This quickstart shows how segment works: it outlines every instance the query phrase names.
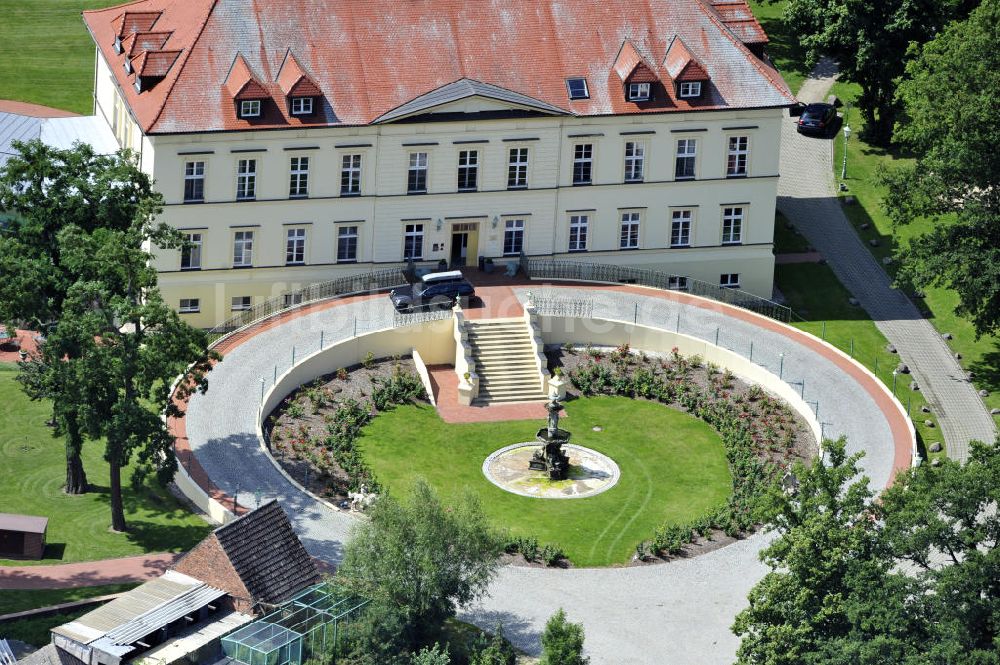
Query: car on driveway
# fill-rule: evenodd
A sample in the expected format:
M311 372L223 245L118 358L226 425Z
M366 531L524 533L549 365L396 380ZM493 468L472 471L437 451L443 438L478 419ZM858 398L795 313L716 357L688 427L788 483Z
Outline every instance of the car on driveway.
M797 131L802 134L829 136L835 132L838 118L835 106L825 103L814 103L806 105L797 123Z
M407 312L419 309L450 308L460 299L473 297L475 293L473 285L465 278L461 272L456 270L444 272L426 274L418 281L405 287L392 290L389 295L393 305L399 312Z

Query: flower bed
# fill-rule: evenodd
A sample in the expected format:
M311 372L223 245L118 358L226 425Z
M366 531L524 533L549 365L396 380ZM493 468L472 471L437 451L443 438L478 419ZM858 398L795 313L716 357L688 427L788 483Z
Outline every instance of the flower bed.
M635 353L626 345L614 349L576 348L569 346L549 353L550 370L565 374L580 395L612 395L654 401L691 413L712 426L722 438L733 479L733 492L726 504L687 525L664 524L649 542L637 545L637 558L644 559L651 555L674 555L682 553L686 545L720 530L732 538L757 529L756 506L766 491L790 466L793 461L811 459L817 452L816 443L806 423L785 403L757 386L744 384L730 372L702 362L701 357L684 358L675 349L666 357Z

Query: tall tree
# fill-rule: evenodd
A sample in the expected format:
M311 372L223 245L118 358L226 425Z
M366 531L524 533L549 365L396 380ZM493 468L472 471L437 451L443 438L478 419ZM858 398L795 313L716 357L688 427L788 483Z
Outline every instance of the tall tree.
M878 144L889 144L899 108L895 93L897 80L904 74L910 43L924 43L951 20L964 17L978 4L978 0L790 0L785 17L791 32L796 35L806 51L808 63L814 63L821 55L829 55L838 61L843 75L862 86L857 105L865 121L866 138Z
M143 202L156 196L150 178L139 170L128 153L110 156L95 155L90 147L81 143L69 150L57 150L36 141L13 144L19 154L10 158L0 173L0 211L6 212L6 220L0 227L0 314L0 321L11 329L19 322L48 336L39 356L22 365L21 384L32 399L52 399L54 419L66 442L66 492L75 494L87 491L87 479L80 456L84 435L80 411L88 403L87 381L75 363L87 342L76 330L55 334L68 288L76 280L63 261L64 248L58 238L62 229L75 228L87 234L99 229L123 230L129 227Z
M896 224L905 224L920 218L931 218L934 223L932 230L915 239L901 251L902 282L917 286L937 285L951 288L960 296L959 313L971 318L979 335L1000 331L1000 150L1000 125L994 120L1000 84L1000 0L986 0L964 21L952 24L942 34L922 47L907 69L908 79L900 85L899 96L905 110L906 122L900 124L896 139L917 154L916 164L883 175L889 190L883 205Z
M336 578L340 584L380 606L392 608L402 620L401 632L405 645L412 649L429 645L439 639L444 621L455 614L458 605L470 602L484 593L499 564L500 540L490 527L475 497L469 493L453 506L446 507L425 480L418 479L404 503L390 496L381 497L371 512L371 519L358 527L347 545L344 559Z
M174 378L192 364L183 389L207 389L206 373L217 354L207 352L207 334L184 323L175 311L164 303L157 288L157 273L145 248L152 244L166 248L177 247L182 242L177 232L153 220L160 211L158 196L141 201L132 224L124 230L99 228L88 234L76 226L61 230L57 239L63 246L63 260L76 280L67 291L58 328L73 327L96 341L86 348L80 360L88 367L88 377L100 377L100 383L91 385L92 398L84 410L91 432L106 437L105 458L110 468L112 529L126 531L122 489L122 470L135 459L132 483L139 486L150 474L162 483L171 480L177 468L173 450L174 440L157 410L165 405L170 413L176 413L176 407L168 402L168 393Z
M573 623L568 621L564 611L561 607L547 622L541 640L543 650L539 665L587 665L589 658L584 655L584 632L582 624Z

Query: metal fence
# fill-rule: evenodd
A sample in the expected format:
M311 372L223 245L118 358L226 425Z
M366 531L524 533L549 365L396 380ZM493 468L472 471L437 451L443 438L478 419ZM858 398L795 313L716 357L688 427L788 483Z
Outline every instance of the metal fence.
M593 316L594 308L594 304L593 300L587 299L576 299L566 300L555 298L533 298L532 303L540 314L563 317L590 318Z
M746 309L782 322L790 322L793 318L793 311L788 307L735 288L730 288L660 271L635 267L533 258L521 255L520 268L525 275L533 279L545 279L634 284L662 289L682 291Z
M257 304L211 329L208 333L216 340L239 329L270 317L285 310L322 300L354 294L377 292L405 285L407 281L403 268L396 267L372 272L349 276L311 285L305 288L280 295Z

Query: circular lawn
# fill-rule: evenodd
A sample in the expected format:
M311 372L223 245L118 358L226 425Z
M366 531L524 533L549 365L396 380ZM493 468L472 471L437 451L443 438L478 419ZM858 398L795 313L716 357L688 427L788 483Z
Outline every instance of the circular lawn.
M571 442L606 454L619 465L622 477L615 487L594 497L568 501L540 499L511 494L493 485L482 473L483 459L504 445L533 440L541 420L464 424L445 424L432 406L423 404L398 407L381 414L366 426L358 443L378 482L397 495L407 492L415 477L424 477L446 501L468 490L479 496L484 510L496 525L516 536L537 538L540 544L559 545L575 566L600 566L626 563L634 553L637 544L650 538L663 523L686 523L723 504L731 493L732 481L722 440L710 426L693 416L656 403L617 397L590 397L567 402L562 426L573 434Z

